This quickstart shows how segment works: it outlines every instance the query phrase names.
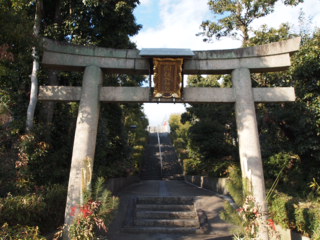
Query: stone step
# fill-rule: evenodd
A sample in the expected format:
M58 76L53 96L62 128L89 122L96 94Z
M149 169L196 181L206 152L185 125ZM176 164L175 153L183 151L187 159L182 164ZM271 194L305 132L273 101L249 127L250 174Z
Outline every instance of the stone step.
M162 211L190 211L194 210L194 208L193 204L181 204L183 205L171 204L162 205L156 204L138 204L137 203L136 208L137 211L142 210Z
M176 175L165 175L161 178L164 180L184 180L184 176L179 174L174 174Z
M151 175L153 176L142 176L140 177L142 181L143 180L162 180L162 178L159 174L159 176Z
M153 219L194 219L198 216L197 215L195 211L137 211L136 214L136 218Z
M131 233L156 233L175 234L193 234L197 232L198 230L198 228L190 227L126 227L122 229L124 230L123 231Z
M196 219L136 219L134 220L134 224L135 226L154 227L192 227L199 228L199 221Z
M137 204L158 204L167 205L165 204L174 205L183 205L187 204L189 205L193 204L194 200L194 198L192 197L139 197L137 200Z

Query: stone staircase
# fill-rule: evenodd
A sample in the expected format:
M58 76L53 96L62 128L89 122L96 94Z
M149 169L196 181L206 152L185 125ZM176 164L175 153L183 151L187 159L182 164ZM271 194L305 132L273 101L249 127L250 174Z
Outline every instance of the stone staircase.
M142 165L142 169L140 177L143 180L160 180L162 179L161 172L161 168L159 155L158 150L159 149L158 144L157 135L153 133L154 134L149 134L149 140L145 153L145 157L144 161Z
M163 179L168 180L184 180L183 172L181 163L178 160L174 147L171 141L169 133L160 133L159 135L161 144L162 158L162 171L161 169L160 156L159 151L158 138L156 133L149 133L149 141L146 149L144 163L143 161L142 168L140 178L143 180L159 180Z
M194 206L194 201L193 197L138 197L134 204L132 216L131 226L125 226L124 231L136 233L185 233L183 234L191 233L195 233L200 230L200 225L197 212Z

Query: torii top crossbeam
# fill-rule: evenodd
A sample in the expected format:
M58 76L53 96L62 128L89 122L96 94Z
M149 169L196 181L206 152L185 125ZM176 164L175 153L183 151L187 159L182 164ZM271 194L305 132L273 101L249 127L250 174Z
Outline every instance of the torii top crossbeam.
M259 46L245 48L225 50L193 51L194 56L184 59L183 74L218 74L231 73L234 69L245 68L249 69L251 73L279 71L288 69L290 65L290 54L298 50L300 42L300 37L288 40ZM115 73L121 73L150 74L150 60L140 55L139 50L119 49L113 49L97 47L78 46L67 44L45 39L44 44L44 52L42 62L43 66L53 69L72 71L83 71L85 67L93 65L101 68L104 72ZM102 87L99 94L100 101L109 102L156 102L157 99L150 98L150 89L137 87ZM219 102L235 102L235 96L232 88L184 88L184 99L177 99L176 102L200 103ZM40 86L39 100L70 101L80 101L81 87ZM255 102L295 101L294 88L253 88L254 98ZM161 102L172 102L172 99L162 99Z
M289 40L251 47L245 48L225 50L194 51L194 56L190 59L185 59L183 71L184 74L220 74L231 73L233 69L244 68L249 68L251 73L279 71L286 70L290 65L290 53L298 51L300 43L300 38L294 38ZM144 58L139 55L139 50L123 49L115 49L96 47L65 45L45 38L44 46L45 50L43 55L42 64L48 68L72 71L81 71L87 66L94 65L100 67L104 72L120 73L149 74L150 64L148 59Z

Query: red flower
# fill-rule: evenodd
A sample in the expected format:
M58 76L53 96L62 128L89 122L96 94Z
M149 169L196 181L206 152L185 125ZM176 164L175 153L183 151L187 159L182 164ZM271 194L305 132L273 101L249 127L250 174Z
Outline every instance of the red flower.
M268 219L268 225L271 226L272 229L276 231L276 229L274 221L272 219Z
M91 210L89 205L87 205L89 204L85 205L80 209L82 213L85 218L92 215L93 213Z
M77 206L73 206L72 205L71 210L70 216L75 216L75 215L77 211Z
M239 208L236 210L240 213L244 211L244 209L243 208Z

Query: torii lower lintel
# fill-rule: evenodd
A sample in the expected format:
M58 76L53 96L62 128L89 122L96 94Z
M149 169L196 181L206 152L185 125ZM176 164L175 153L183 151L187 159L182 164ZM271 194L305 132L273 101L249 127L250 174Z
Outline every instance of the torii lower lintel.
M132 102L141 103L159 103L158 99L154 98L150 98L150 88L134 87L101 87L99 95L99 100L103 102L132 103ZM229 103L236 102L236 96L233 88L206 88L208 87L198 88L184 88L184 97L181 99L175 99L174 103ZM39 100L44 101L66 101L64 102L80 101L81 95L81 87L55 86L41 86L39 89ZM293 87L275 87L273 88L252 88L254 100L255 103L272 102L290 102L295 101L295 92ZM161 99L161 103L173 103L173 99Z

